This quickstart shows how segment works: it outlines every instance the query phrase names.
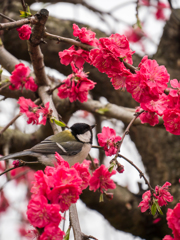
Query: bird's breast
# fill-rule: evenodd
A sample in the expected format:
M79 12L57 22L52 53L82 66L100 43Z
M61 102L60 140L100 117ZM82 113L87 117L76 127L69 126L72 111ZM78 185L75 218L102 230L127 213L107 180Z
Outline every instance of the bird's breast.
M84 144L83 145L83 146L81 150L78 154L71 156L63 156L64 160L68 161L68 162L70 165L71 166L78 162L81 163L82 163L85 158L86 158L88 154L91 149L91 145L90 143L86 143Z

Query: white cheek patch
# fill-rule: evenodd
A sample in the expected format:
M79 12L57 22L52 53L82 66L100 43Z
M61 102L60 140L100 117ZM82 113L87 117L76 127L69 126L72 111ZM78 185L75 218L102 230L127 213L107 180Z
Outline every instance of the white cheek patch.
M89 143L91 139L91 133L92 132L88 131L83 134L78 134L77 137L81 142Z

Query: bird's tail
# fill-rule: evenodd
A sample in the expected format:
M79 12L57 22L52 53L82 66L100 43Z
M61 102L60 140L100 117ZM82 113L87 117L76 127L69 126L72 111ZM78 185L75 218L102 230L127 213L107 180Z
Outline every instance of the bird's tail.
M15 154L10 154L6 156L0 158L0 161L7 160L13 158L24 156L30 155L32 152L30 151L20 151L22 152L13 153Z

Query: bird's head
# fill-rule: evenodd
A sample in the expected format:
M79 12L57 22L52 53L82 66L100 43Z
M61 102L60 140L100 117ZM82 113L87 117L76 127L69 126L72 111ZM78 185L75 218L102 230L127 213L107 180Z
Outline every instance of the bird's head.
M70 128L72 133L78 141L85 143L91 143L92 145L92 130L95 126L96 125L91 125L91 126L87 124L83 123L77 123L73 125Z

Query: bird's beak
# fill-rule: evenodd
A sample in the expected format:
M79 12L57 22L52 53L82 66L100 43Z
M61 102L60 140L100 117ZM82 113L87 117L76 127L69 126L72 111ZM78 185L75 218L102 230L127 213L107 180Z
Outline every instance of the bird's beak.
M92 129L98 124L93 124L95 125L91 125L91 129Z

